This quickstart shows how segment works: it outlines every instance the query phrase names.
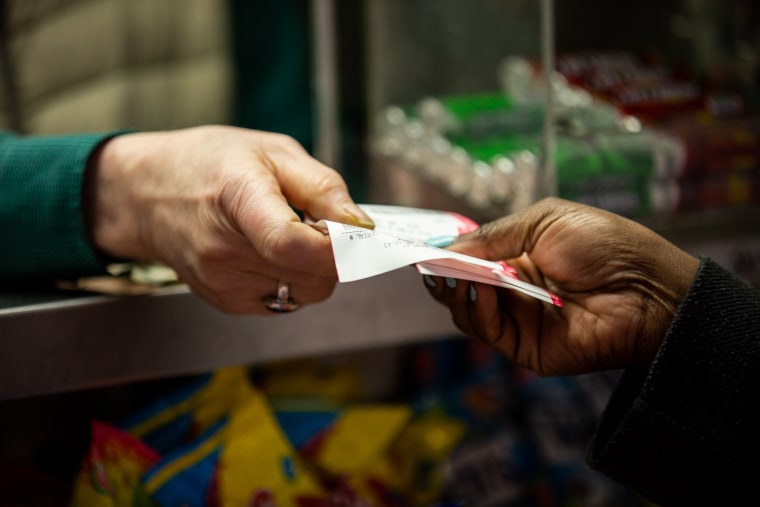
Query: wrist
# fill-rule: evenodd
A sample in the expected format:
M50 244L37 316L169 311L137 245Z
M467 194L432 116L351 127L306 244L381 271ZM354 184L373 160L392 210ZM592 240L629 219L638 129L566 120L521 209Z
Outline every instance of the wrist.
M130 183L135 177L136 167L139 163L137 153L130 149L132 134L121 134L106 140L91 154L85 174L83 190L83 203L86 225L94 248L104 257L114 259L145 259L145 253L140 240L139 227L134 211L136 207L130 203L132 199L129 189Z
M649 300L650 309L643 314L649 318L649 329L645 334L646 345L639 348L636 365L648 368L658 351L681 304L684 300L695 277L700 263L699 259L679 249L667 242L657 256L659 264L652 274L656 295Z

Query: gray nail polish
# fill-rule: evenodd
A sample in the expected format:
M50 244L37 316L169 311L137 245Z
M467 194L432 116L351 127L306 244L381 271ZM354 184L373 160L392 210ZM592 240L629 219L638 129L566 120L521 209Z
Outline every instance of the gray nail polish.
M454 278L446 277L445 276L445 281L447 286L453 289L454 288L456 288L456 281Z
M469 289L469 296L471 301L474 302L477 300L477 293L475 288L473 284L470 284Z
M436 282L434 281L430 275L423 275L423 280L426 286L430 288L436 288L437 286Z
M447 247L453 243L456 237L452 235L445 235L429 238L425 243L426 245L441 248Z

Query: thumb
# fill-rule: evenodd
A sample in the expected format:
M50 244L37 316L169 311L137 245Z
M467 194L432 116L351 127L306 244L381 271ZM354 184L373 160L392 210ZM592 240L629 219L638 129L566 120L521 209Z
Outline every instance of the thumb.
M516 258L526 252L530 252L538 240L543 230L553 221L553 217L561 216L565 201L554 198L547 198L521 211L484 224L479 229L459 237L449 248L453 251L489 260L502 260Z

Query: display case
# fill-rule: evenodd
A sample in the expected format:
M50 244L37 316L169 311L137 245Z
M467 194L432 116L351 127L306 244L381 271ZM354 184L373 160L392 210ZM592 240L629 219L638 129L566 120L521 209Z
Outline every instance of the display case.
M584 0L571 2L476 2L465 6L456 2L420 2L411 6L401 2L371 3L368 102L373 118L370 152L374 196L378 201L437 208L453 208L485 221L513 212L546 195L555 195L597 206L637 219L696 255L708 255L755 284L759 281L757 241L760 229L760 120L758 116L758 9L750 2L673 1L608 3ZM423 26L404 26L423 17L431 21Z

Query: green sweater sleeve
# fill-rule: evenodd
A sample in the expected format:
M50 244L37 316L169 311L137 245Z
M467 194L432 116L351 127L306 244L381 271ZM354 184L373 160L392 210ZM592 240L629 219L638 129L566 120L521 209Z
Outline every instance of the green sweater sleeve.
M105 273L104 262L99 259L90 242L86 228L82 207L82 191L84 174L90 154L103 142L117 134L109 133L43 137L20 137L3 131L0 135L0 256L0 285L16 282L80 276Z

